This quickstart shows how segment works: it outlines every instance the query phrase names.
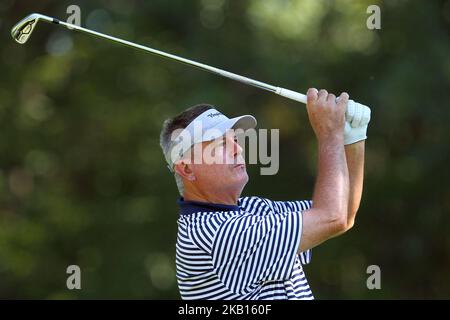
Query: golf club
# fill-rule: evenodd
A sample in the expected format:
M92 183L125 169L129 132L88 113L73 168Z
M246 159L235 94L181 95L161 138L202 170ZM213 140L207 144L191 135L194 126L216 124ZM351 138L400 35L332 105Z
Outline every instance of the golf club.
M269 91L292 100L293 100L307 104L307 99L306 95L287 89L271 85L258 81L233 73L201 63L187 59L138 44L101 33L72 24L61 21L55 18L50 17L40 14L34 13L29 15L17 23L11 30L11 35L16 42L23 44L29 39L35 27L39 21L42 21L64 26L71 30L75 30L89 34L100 38L105 39L147 52L193 66L206 71L234 80L265 90ZM353 100L349 100L349 104L359 104Z

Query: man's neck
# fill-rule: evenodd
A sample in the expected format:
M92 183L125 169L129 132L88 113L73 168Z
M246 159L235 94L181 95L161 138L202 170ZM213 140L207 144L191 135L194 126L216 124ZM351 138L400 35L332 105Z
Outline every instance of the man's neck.
M237 205L237 203L239 196L238 194L234 195L233 194L217 193L211 194L213 193L202 193L189 190L185 190L183 197L185 201L195 201L211 203L220 204L233 205Z

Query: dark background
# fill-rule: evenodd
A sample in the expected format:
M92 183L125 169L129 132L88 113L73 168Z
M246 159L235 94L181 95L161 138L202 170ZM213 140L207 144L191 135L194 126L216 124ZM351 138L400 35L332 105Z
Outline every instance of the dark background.
M260 176L258 164L249 167L250 180L243 195L259 195L276 200L309 199L314 187L316 143L302 104L170 61L44 23L39 24L28 44L21 46L10 38L10 28L28 13L37 12L65 20L67 7L72 4L80 5L82 26L183 56L279 86L303 92L309 87L325 88L336 93L346 90L356 100L372 107L372 116L366 146L366 175L364 195L355 226L351 231L314 249L313 262L305 269L316 298L363 299L450 298L450 172L449 168L450 104L450 1L300 1L206 1L23 1L1 0L0 8L0 298L42 298L46 299L111 298L178 299L174 261L178 194L173 179L165 167L158 140L162 121L194 104L205 102L213 104L230 116L251 112L258 119L260 128L280 128L280 170L276 176ZM80 265L82 272L82 290L66 289L66 267L73 264ZM372 3L381 6L381 30L371 31L366 28L367 8ZM381 290L368 290L366 268L374 264L381 268Z

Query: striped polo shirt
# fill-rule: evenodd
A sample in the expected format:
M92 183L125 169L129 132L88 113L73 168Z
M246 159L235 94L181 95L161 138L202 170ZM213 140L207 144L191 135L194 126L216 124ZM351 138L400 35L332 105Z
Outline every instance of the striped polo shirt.
M180 207L180 216L178 220L178 231L176 247L176 273L181 299L227 299L240 300L314 299L301 265L311 262L311 249L298 254L302 228L302 211L311 207L312 201L274 201L259 197L240 197L236 206L192 201L177 200Z

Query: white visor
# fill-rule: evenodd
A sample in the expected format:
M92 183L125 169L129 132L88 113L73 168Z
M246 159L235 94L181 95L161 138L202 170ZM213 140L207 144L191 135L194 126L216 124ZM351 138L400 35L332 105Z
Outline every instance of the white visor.
M165 155L169 170L173 172L173 164L177 161L195 144L202 142L211 141L216 139L226 134L228 129L240 129L244 130L255 128L257 124L256 119L250 115L245 115L233 118L230 119L216 109L208 109L193 120L187 127L182 130L177 130L172 134L170 147Z

